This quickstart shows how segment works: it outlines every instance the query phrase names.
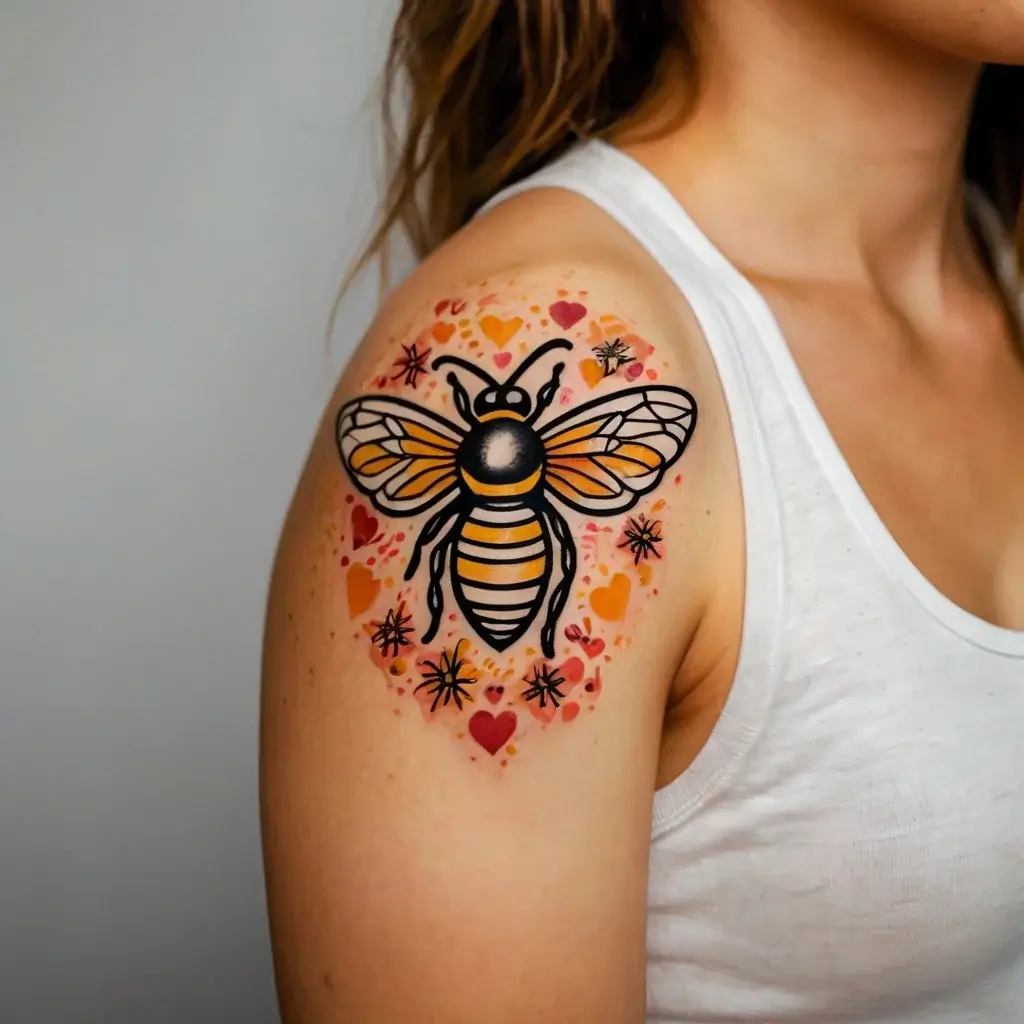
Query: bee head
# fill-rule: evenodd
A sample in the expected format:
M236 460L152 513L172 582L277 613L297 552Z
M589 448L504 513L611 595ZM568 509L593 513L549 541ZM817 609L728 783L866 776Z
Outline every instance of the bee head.
M532 410L532 398L518 386L490 386L478 393L473 404L473 412L480 420L496 412L509 413L526 420Z
M485 386L477 395L472 404L472 413L480 422L497 414L528 421L534 408L534 399L517 383L527 370L542 357L555 350L571 350L572 344L566 339L560 338L548 341L532 352L508 379L500 384L480 366L459 357L446 355L435 359L431 365L435 370L444 365L454 365L470 373L483 382ZM558 377L564 365L560 363L555 366L551 381L538 394L538 410L545 408L552 400ZM469 416L469 399L457 376L452 372L447 378L455 391L457 407L461 401L465 407L464 418Z

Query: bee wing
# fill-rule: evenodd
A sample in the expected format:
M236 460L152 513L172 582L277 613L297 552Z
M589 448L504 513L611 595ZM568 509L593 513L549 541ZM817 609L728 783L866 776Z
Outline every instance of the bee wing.
M667 386L631 388L587 403L553 421L539 432L547 454L545 484L549 492L566 505L585 514L610 515L631 509L641 497L653 490L684 451L696 426L697 408L693 397L683 389Z
M391 516L413 516L439 505L453 496L458 484L456 453L465 434L459 427L419 406L401 399L381 397L361 397L347 403L339 411L336 422L336 438L342 461L355 486L370 499L376 509Z

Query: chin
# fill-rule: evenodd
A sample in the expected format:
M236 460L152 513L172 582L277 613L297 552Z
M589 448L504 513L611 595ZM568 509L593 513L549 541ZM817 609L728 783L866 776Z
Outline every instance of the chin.
M1024 0L929 0L923 3L918 0L842 0L842 6L852 13L857 14L915 44L925 46L950 56L973 62L1024 65ZM823 4L830 0L816 0Z

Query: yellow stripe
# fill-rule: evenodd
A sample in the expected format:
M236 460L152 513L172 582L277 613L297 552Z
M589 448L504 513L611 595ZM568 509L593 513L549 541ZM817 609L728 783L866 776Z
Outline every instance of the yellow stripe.
M507 410L499 410L481 415L478 418L481 423L496 419L508 419L520 422L526 421L523 416L517 413Z
M542 535L540 522L536 519L530 522L512 527L481 525L475 522L467 522L462 531L462 536L467 540L480 542L488 544L500 544L509 546L522 544L539 539Z
M529 584L535 582L543 577L547 561L543 557L520 563L483 564L461 556L457 561L457 573L462 580L485 585L490 584L509 584L518 583Z
M478 496L503 498L514 497L528 493L536 486L540 479L542 470L539 466L536 471L523 480L507 484L494 485L483 483L474 479L466 470L462 468L462 474L471 491Z

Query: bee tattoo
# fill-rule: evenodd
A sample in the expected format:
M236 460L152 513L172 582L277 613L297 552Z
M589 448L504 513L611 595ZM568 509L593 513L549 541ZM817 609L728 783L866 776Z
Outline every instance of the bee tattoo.
M554 658L557 623L569 599L577 568L577 547L560 505L595 518L625 513L655 488L686 448L697 422L697 404L684 389L659 385L631 387L588 402L544 424L538 424L556 396L564 363L558 362L534 397L518 385L527 370L555 351L572 349L570 340L558 337L541 345L502 383L468 360L446 354L432 361L433 371L448 365L483 383L473 400L455 369L446 376L461 425L401 398L365 396L345 403L337 415L336 436L342 462L355 487L385 516L409 517L432 513L419 531L404 579L411 580L418 572L426 549L430 546L427 595L430 623L421 641L428 644L438 632L443 612L446 566L454 598L468 625L485 644L500 653L522 638L542 612L541 647L545 658Z

